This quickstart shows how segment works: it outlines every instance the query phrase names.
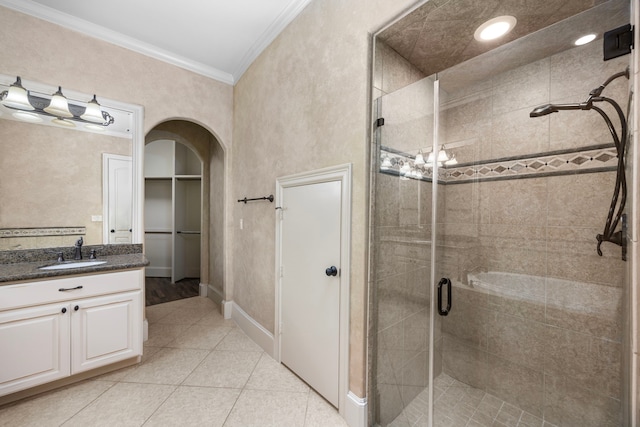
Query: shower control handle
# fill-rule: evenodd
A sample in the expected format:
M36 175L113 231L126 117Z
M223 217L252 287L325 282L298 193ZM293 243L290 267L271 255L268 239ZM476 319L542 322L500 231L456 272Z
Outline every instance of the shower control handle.
M337 276L338 271L336 267L335 266L331 266L325 270L325 274L328 276Z
M441 278L441 279L437 286L437 295L438 313L442 316L446 316L449 314L452 304L452 286L451 282L449 278ZM447 287L447 305L446 309L442 309L442 288L446 285Z

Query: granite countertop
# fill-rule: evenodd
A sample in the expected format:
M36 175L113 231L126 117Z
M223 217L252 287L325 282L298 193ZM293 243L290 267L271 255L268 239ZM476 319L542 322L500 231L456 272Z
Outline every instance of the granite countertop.
M101 245L83 247L83 261L88 261L88 254L91 249L95 249L97 254L97 261L106 261L106 263L88 267L53 270L40 270L39 267L56 264L54 253L63 252L66 260L73 260L72 253L67 253L70 248L54 248L30 250L8 251L0 253L0 286L15 282L40 279L96 273L144 267L150 263L143 254L141 245Z

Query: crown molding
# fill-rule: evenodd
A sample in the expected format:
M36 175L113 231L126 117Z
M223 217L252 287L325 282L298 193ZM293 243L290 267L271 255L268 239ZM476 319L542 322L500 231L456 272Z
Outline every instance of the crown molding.
M215 68L162 49L152 45L92 23L72 16L34 2L30 0L0 0L0 5L14 10L55 24L133 51L159 60L233 86L236 80L233 75Z
M312 0L292 0L288 5L265 31L252 47L247 52L243 57L237 67L233 72L236 83L244 73L257 58L276 38L302 11Z

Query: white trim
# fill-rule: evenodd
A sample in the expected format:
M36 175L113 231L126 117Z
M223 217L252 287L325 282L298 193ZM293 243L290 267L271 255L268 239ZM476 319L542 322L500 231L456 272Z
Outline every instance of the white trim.
M341 268L340 281L340 327L339 350L338 408L341 415L345 418L346 405L349 380L349 346L350 304L350 281L351 217L351 187L352 165L349 163L277 178L275 199L276 207L280 206L284 189L289 187L336 181L340 181L342 185L341 240L341 257L340 264ZM280 216L276 214L276 253L275 276L275 308L274 341L273 356L276 361L281 362L280 353L281 281L279 274L282 257Z
M231 311L231 317L245 334L263 349L268 354L273 358L274 356L273 352L274 346L274 336L267 330L250 316L236 304L232 302L229 302L233 307Z
M235 80L233 75L218 69L168 51L82 19L70 15L57 10L31 1L19 0L0 0L0 5L35 17L92 37L133 51L159 60L216 80L233 85Z
M199 296L203 297L207 297L208 293L208 290L209 284L199 283Z
M206 296L217 304L221 306L221 312L222 310L224 299L222 293L216 289L211 285L206 285L202 284L199 286L207 286L207 291L205 292L205 296Z
M221 309L224 319L232 319L233 313L233 309L234 305L233 301L228 301L222 300L221 303Z
M351 427L366 427L368 422L367 407L367 399L356 396L353 392L349 391L347 395L345 412L343 416L347 423Z

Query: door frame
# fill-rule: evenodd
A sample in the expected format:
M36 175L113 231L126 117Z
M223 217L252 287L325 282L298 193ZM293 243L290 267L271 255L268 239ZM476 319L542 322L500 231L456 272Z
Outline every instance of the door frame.
M350 276L351 220L351 188L352 164L348 163L325 168L277 178L275 199L276 205L276 244L275 277L275 312L274 335L274 358L279 364L281 360L280 354L281 334L281 285L280 268L282 264L282 243L281 210L280 206L285 188L329 182L338 181L342 183L341 202L340 272L339 343L339 368L338 391L339 413L344 416L345 405L349 388L349 354Z

